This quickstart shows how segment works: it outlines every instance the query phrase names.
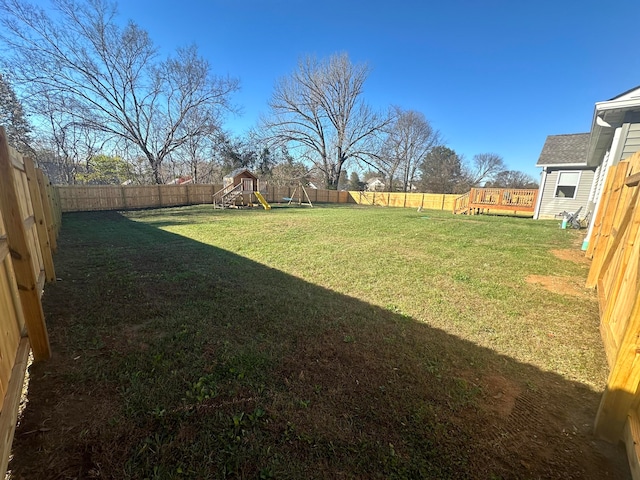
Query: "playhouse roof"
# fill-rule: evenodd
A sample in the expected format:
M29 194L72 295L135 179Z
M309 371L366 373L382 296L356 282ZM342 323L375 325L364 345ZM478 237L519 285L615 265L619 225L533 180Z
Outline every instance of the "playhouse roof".
M236 177L245 172L255 179L257 178L249 169L245 168L239 168L230 172L229 174L225 175L224 179L232 179Z

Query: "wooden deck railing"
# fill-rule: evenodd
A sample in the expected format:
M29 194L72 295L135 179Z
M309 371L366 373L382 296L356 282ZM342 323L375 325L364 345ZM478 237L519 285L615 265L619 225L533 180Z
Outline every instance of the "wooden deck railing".
M505 213L516 214L529 214L533 215L535 208L538 193L538 189L510 189L488 188L472 188L469 192L456 198L454 209L455 214Z
M468 213L469 209L469 205L470 191L460 196L455 199L454 208L454 214L463 213Z

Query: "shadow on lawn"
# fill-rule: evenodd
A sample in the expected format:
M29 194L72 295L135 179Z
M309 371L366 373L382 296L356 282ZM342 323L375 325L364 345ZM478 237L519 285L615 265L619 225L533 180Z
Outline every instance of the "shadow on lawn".
M45 305L54 356L51 361L32 366L28 406L15 436L12 467L14 478L589 478L630 478L623 449L595 440L590 433L600 395L582 385L500 355L405 316L326 289L220 249L108 212L65 215L56 263L59 282L46 288Z

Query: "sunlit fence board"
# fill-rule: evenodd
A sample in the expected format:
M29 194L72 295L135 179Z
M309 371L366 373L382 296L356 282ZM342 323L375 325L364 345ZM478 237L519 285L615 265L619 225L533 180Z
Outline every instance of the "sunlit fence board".
M39 189L37 179L28 177L24 159L19 153L9 146L4 129L0 127L0 204L14 271L26 327L30 338L35 358L39 360L48 358L50 354L49 342L40 299L46 276L41 248L47 242L40 242L29 188Z
M457 195L449 194L415 193L395 192L348 192L353 202L358 204L410 208L417 208L437 210L452 210Z
M0 330L0 393L1 397L0 404L1 408L9 381L10 373L14 363L19 341L24 325L24 318L9 250L7 235L1 211L0 212Z
M636 179L640 170L640 152L629 159L610 168L601 200L600 212L596 220L592 237L593 245L586 254L593 258L586 286L597 287L600 312L600 330L610 370L606 388L603 394L595 423L595 432L600 436L614 442L625 440L631 466L638 465L638 449L635 444L638 437L638 408L640 401L640 189ZM632 467L633 478L640 478L640 469Z
M35 168L33 162L10 147L4 129L0 126L0 474L5 475L16 423L18 406L29 352L32 346L35 360L42 360L50 357L50 348L41 301L41 297L45 280L54 281L55 277L52 255L56 235L60 226L61 213L57 194L41 171Z

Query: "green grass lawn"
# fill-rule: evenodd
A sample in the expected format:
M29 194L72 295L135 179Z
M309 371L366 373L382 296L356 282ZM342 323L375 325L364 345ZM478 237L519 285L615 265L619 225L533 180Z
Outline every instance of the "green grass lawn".
M270 215L260 211L237 211L213 212L207 207L187 209L146 211L126 214L128 218L238 255L297 278L444 330L513 358L598 388L605 380L597 323L595 296L579 297L550 292L525 281L528 275L571 276L582 287L589 265L559 260L549 250L575 248L581 237L576 231L561 231L555 222L536 222L522 218L453 216L448 212L417 212L410 210L350 208L277 209ZM271 297L264 302L285 303L289 293L266 281ZM253 265L248 264L248 270L237 276L260 290L260 278L251 278ZM174 252L178 259L184 252Z
M55 356L50 362L33 366L29 408L17 432L12 469L25 478L52 471L60 478L179 478L605 478L625 475L621 452L593 440L590 431L607 370L598 331L598 312L594 294L582 288L589 265L559 258L552 250L576 249L582 239L578 232L559 229L557 223L491 216L463 217L441 212L355 207L284 208L223 211L200 206L147 211L65 214L56 265L59 282L46 288L45 305ZM552 278L559 287L552 291L528 280L533 275Z

